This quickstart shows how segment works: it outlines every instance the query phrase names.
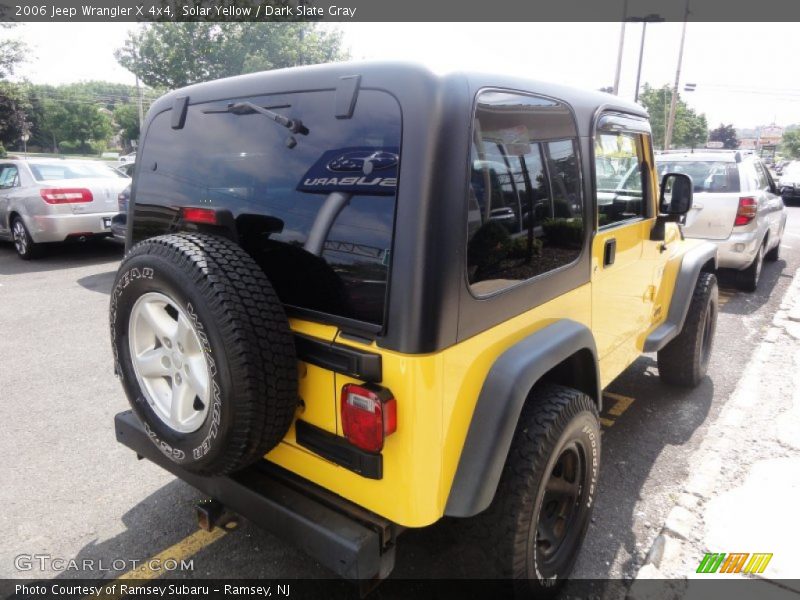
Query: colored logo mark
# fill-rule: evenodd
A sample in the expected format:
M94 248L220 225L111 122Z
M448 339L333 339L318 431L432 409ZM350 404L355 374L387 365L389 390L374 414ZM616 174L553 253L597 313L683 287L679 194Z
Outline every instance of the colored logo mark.
M704 574L719 573L745 573L750 574L763 573L773 556L773 553L706 553L695 572Z

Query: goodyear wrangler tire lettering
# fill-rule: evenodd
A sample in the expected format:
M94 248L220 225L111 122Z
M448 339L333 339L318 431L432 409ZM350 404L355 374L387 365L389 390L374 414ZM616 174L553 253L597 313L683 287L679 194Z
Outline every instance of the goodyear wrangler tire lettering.
M228 240L214 236L184 233L150 238L134 246L126 256L118 272L110 299L110 329L115 368L134 412L143 422L147 435L164 454L187 470L205 475L224 475L257 461L283 438L291 423L297 403L297 365L293 339L283 307L265 275L246 251ZM144 356L159 359L150 362Z
M590 397L574 389L555 385L543 385L534 389L524 405L494 500L487 511L475 518L477 533L485 540L484 544L502 577L513 580L519 597L549 597L555 594L569 575L575 562L589 523L599 474L600 454L599 420L595 403Z

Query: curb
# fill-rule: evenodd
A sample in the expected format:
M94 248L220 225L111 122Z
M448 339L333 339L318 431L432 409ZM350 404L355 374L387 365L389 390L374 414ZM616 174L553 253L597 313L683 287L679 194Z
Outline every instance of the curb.
M698 555L698 547L702 548L705 525L702 517L704 504L713 498L722 480L722 454L731 447L732 441L724 435L713 436L711 428L693 456L698 467L684 485L684 490L668 514L660 531L651 546L627 593L627 600L662 600L682 598L688 585L687 574L693 573L702 554ZM760 379L768 366L768 359L776 341L783 335L800 341L800 269L797 269L764 337L752 354L747 371L738 382L734 391L722 409L716 422L717 427L738 426L745 417L744 408L751 407L758 394Z

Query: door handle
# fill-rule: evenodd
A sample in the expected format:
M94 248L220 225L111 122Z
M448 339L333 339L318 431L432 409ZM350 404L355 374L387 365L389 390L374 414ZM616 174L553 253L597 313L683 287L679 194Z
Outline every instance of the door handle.
M605 241L604 250L603 266L605 267L614 264L615 260L616 248L616 238L611 238Z

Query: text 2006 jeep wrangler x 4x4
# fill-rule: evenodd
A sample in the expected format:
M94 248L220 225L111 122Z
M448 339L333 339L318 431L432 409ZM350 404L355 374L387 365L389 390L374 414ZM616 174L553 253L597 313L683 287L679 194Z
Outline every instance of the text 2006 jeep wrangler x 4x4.
M687 175L667 174L659 187L646 112L614 96L500 76L465 74L437 76L415 65L347 63L254 74L191 86L158 99L147 118L132 190L126 255L116 278L109 309L115 366L134 411L116 416L118 440L263 527L297 544L347 579L378 580L391 573L398 531L430 525L445 516L484 519L492 539L485 544L504 576L525 581L532 591L553 590L571 571L587 528L599 478L601 391L643 352L658 352L659 375L668 383L693 386L705 376L718 312L714 245L682 237L678 222L691 205L692 185Z

